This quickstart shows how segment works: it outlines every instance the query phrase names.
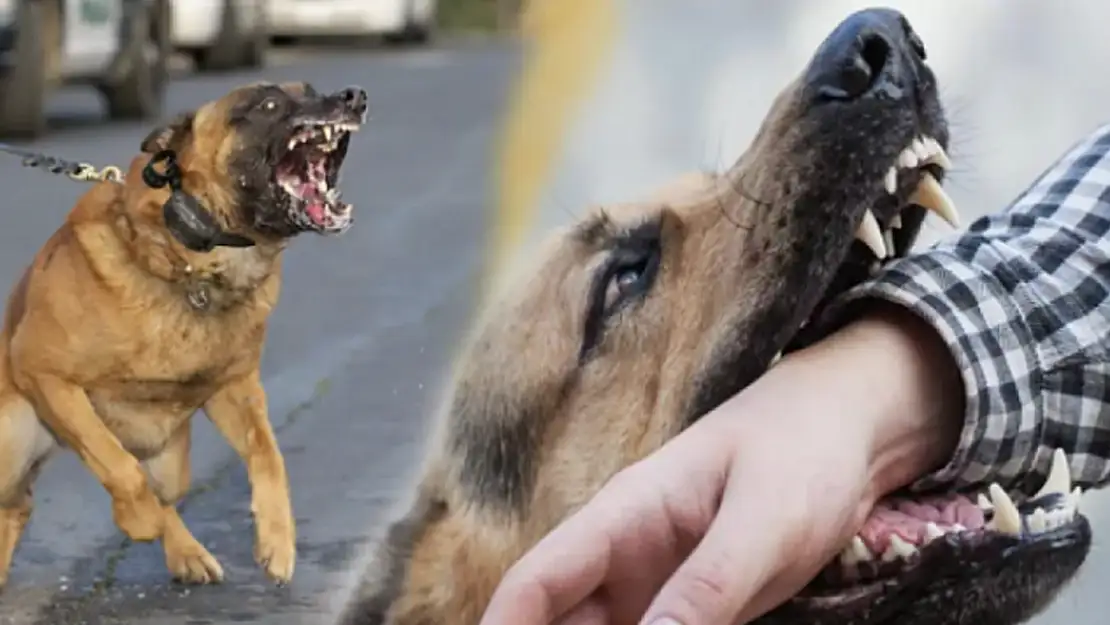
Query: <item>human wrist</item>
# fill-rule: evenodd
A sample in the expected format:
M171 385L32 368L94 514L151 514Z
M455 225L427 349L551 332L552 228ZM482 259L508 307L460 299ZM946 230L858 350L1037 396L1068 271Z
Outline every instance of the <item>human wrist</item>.
M856 350L857 356L853 362L860 368L859 375L870 382L867 399L871 409L862 411L862 417L868 419L870 484L876 498L902 487L943 465L955 451L963 421L966 392L955 361L939 334L922 319L906 309L881 302L837 333L836 340L844 343L843 349Z

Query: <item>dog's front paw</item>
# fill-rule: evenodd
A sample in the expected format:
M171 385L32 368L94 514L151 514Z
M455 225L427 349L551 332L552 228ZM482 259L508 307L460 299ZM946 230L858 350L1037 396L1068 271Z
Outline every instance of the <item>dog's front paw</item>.
M291 518L287 521L259 521L258 526L255 553L256 560L270 578L280 584L288 583L293 575L296 556L296 541L294 525Z
M174 579L180 582L190 584L205 584L222 582L224 575L221 565L191 533L172 507L167 507L167 518L163 544L167 567Z
M184 541L178 541L171 546L170 542L166 540L165 547L166 565L171 574L176 581L189 584L201 584L218 583L223 581L224 573L220 564L200 543L190 536L191 544Z
M163 506L149 490L143 489L130 498L113 498L113 516L116 524L129 538L137 542L148 542L162 537L165 529L165 523Z

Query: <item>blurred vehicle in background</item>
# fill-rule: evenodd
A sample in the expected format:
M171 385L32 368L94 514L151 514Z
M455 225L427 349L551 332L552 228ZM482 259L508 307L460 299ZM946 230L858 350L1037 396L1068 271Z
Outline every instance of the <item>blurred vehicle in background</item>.
M269 0L268 13L268 26L270 34L276 42L289 42L300 36L358 36L383 37L389 43L426 43L434 26L437 0Z
M257 68L263 66L269 42L266 26L266 7L268 0L170 0L172 7L172 38L175 49L191 57L197 71L221 71L242 68Z
M52 91L64 84L82 84L95 87L106 101L109 117L113 119L149 119L161 116L166 86L168 57L171 51L169 0L0 0L0 136L30 138L40 135L46 131L46 104Z

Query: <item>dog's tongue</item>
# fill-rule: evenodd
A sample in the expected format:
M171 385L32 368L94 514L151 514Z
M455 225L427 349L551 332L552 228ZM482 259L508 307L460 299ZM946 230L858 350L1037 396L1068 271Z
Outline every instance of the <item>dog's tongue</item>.
M327 215L325 205L316 185L311 182L303 184L301 188L301 196L306 202L306 212L311 220L316 224L321 226L325 225Z

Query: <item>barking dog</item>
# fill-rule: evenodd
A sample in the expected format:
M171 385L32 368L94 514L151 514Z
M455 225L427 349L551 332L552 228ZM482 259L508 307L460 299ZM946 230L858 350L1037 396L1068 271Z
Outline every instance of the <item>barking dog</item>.
M808 342L798 328L832 296L865 277L875 264L908 252L927 210L954 222L955 211L940 185L947 167L948 128L922 43L902 14L875 8L851 15L828 36L800 76L778 97L747 152L725 174L690 176L656 200L608 208L554 237L533 268L506 290L478 323L407 511L391 525L340 619L343 625L476 625L504 571L520 556L620 470L647 455L764 372L779 352ZM946 527L928 544L894 546L893 558L863 563L836 584L816 583L761 622L796 625L1013 625L1045 603L1078 569L1089 546L1089 525L1076 510L1066 474L1059 465L1038 504L1051 511L1053 522L1036 524L1000 490L974 527Z
M32 509L32 483L49 453L61 444L75 451L111 496L115 523L134 541L162 540L168 569L181 581L203 583L222 580L222 568L185 527L174 505L189 489L190 416L201 407L246 464L252 489L257 559L271 578L287 582L295 569L295 530L284 464L269 422L259 368L267 320L279 297L281 255L290 239L300 232L339 233L351 226L353 208L340 200L336 186L352 132L360 127L366 111L366 93L355 87L324 96L305 83L247 85L178 118L145 138L123 184L101 183L88 191L42 248L9 297L0 343L0 588L6 582L14 550ZM144 168L152 159L164 161L171 150L180 178L179 191L144 185Z

